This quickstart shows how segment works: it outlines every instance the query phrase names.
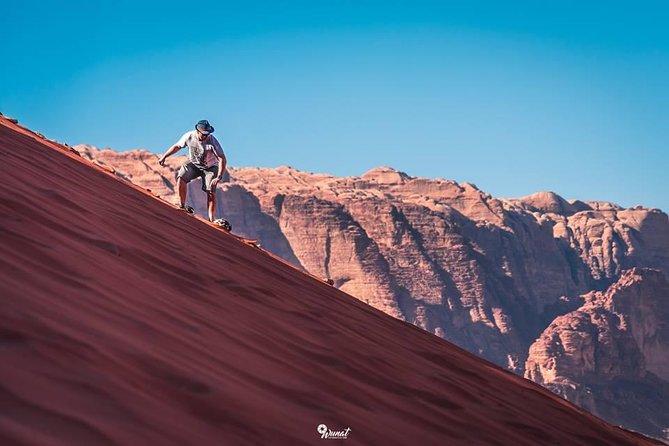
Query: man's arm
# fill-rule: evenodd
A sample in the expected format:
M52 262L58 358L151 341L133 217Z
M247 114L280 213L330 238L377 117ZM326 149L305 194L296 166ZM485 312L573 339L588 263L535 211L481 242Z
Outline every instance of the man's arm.
M164 167L165 159L178 151L182 148L186 147L189 138L193 132L187 132L172 146L166 151L166 153L159 158L159 164Z
M211 185L211 189L215 188L218 183L222 178L222 177L225 172L227 161L225 155L221 155L217 154L219 160L217 176L212 180Z
M159 163L161 166L165 166L164 165L166 158L170 156L180 150L182 148L178 143L176 144L175 144L166 151L159 159Z
M212 136L212 143L214 147L214 153L218 158L219 162L218 167L217 179L220 180L225 172L227 161L223 150L220 144L216 138Z
M224 174L225 173L227 161L225 156L218 156L219 160L217 178L220 180Z

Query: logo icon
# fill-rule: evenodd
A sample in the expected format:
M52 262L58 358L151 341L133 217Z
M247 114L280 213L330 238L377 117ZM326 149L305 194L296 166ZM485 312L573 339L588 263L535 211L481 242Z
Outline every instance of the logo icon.
M351 431L351 427L341 430L332 430L328 428L326 424L318 424L316 431L321 435L320 439L347 439Z

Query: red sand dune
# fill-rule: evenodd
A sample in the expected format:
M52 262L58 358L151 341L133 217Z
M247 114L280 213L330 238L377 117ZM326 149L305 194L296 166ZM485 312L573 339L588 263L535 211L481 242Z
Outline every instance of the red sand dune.
M351 429L346 445L639 445L656 443L603 422L530 382L505 371L411 325L398 321L182 212L80 158L66 149L0 118L0 245L0 444L51 445L123 445L323 444L315 428L323 422L332 429Z

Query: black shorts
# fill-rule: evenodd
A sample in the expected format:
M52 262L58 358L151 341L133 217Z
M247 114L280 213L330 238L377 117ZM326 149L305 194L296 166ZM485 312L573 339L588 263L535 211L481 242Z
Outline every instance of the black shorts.
M206 192L212 191L211 186L211 181L218 176L218 167L217 165L206 168L202 168L197 166L191 162L187 162L181 166L177 174L177 178L182 178L187 183L198 177L200 177L202 181L202 190Z

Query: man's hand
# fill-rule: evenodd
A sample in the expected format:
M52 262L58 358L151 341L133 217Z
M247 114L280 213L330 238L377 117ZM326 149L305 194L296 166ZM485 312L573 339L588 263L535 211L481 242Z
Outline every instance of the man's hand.
M214 177L211 182L210 187L212 191L215 187L216 187L218 182L220 181L220 178L216 177Z
M178 143L168 149L159 159L159 164L164 167L165 165L166 158L172 155L181 149L183 147L180 147Z

